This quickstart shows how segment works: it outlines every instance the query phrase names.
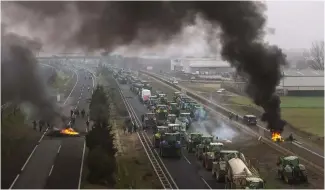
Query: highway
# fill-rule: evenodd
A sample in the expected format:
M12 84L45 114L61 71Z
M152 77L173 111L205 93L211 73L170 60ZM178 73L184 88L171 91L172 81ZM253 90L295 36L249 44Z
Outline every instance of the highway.
M312 160L313 162L312 163L316 165L317 168L324 168L324 149L322 149L314 145L312 145L294 133L293 132L294 137L299 140L298 141L291 143L285 143L281 144L281 146L303 158L307 160ZM256 132L263 136L264 136L269 138L270 136L269 132L263 126L259 125L255 127L250 127L251 130ZM283 134L283 136L288 136L290 132L291 133L290 129L286 128ZM182 89L186 89L187 92L191 90L184 87L180 86ZM213 103L217 104L219 103L215 102ZM166 76L164 79L167 80ZM164 84L162 84L166 86L168 85ZM160 80L159 83L161 83Z
M272 169L268 171L264 171L269 174L267 175L273 176L277 176L276 170L275 163L278 156L283 154L272 148L266 144L259 143L258 139L250 135L249 135L240 128L236 127L237 122L229 121L226 117L211 111L210 112L208 121L196 124L194 128L202 132L207 132L221 138L227 139L232 141L232 143L225 146L233 149L240 150L250 159L252 158L256 159L266 168L270 167ZM310 169L309 164L313 162L319 160L313 160L310 162L301 162L307 166L310 182L308 188L323 188L324 178L323 180L323 176L324 175ZM154 90L161 90L166 93L170 99L175 91L168 86L152 78L148 79L152 83ZM191 155L187 156L185 151L184 157L192 163L197 163L196 158ZM282 143L283 146L293 146L289 143ZM148 80L147 76L143 77ZM205 180L208 182L208 178ZM211 176L209 171L209 176ZM283 187L290 188L285 186Z
M180 160L174 159L162 158L163 162L168 169L169 172L180 189L219 189L224 188L224 185L216 183L212 177L211 173L200 167L200 163L198 163L193 155L187 155L186 151L183 151L184 155ZM147 109L143 104L142 105L139 101L137 96L129 90L129 85L120 85L120 89L134 110L137 115L138 119L141 118L141 115L149 111ZM152 133L149 131L147 131L147 137L151 139Z
M20 189L42 189L46 188L53 189L77 189L80 184L80 179L82 172L82 161L84 157L85 148L84 137L69 137L53 138L46 136L44 133L21 169L21 171L17 176L9 188ZM90 74L84 70L78 70L76 76L71 80L75 80L75 84L63 103L64 107L64 114L68 116L71 109L78 107L80 110L84 108L87 112L88 106L87 99L91 97L91 93L94 82L93 78L89 79ZM86 132L85 119L77 118L75 127L78 132ZM90 91L87 90L88 86L92 87ZM84 89L81 85L85 85Z

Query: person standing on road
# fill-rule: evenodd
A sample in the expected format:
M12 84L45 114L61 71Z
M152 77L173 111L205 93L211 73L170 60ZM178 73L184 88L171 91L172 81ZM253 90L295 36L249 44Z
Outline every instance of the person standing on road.
M70 117L72 117L74 112L73 112L72 108L70 112Z
M85 110L83 108L81 112L82 118L84 118L85 114Z
M39 132L42 132L44 122L41 120L39 122Z
M89 131L89 120L87 119L86 123L87 127L87 131Z
M137 132L137 127L134 123L133 126L133 132Z
M127 130L127 126L125 124L123 127L124 134L126 134Z
M33 129L36 130L37 124L37 123L34 119L33 121Z

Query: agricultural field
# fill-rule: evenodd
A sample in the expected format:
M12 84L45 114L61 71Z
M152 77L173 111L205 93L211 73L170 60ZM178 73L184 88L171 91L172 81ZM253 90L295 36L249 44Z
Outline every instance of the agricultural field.
M298 130L319 137L324 137L324 97L304 97L283 96L281 99L281 111L282 117ZM226 107L236 111L237 112L242 115L247 114L254 114L258 116L263 112L262 108L255 105L248 97L237 95L228 96L221 97L223 96L213 93L212 96L215 101L219 101L221 103ZM211 94L206 92L213 92L211 87L207 87L203 84L188 84L184 86L190 89L205 93L200 93L204 96L211 98ZM219 87L214 86L214 93ZM218 84L206 84L209 85L216 85Z
M324 101L323 97L293 97L285 96L281 98L281 107L282 117L292 125L298 129L312 134L320 137L324 137ZM247 113L244 107L248 106L253 108L257 110L261 110L261 108L256 106L249 98L241 96L234 96L229 99L229 102L236 105L240 105L241 106L236 106L236 110L240 110L243 113Z
M217 116L215 120L211 118L213 121L210 125L215 127L218 131L219 135L228 134L226 135L230 136L234 134L241 134L231 141L234 141L226 145L227 148L237 150L243 152L247 159L251 161L251 163L259 172L261 176L266 182L266 188L271 189L314 189L323 188L323 178L311 171L308 171L309 179L309 183L301 184L290 185L283 182L277 175L277 169L276 162L279 156L284 154L280 153L262 142L257 140L243 132L237 130L233 128L228 128L227 122L220 126L219 127L217 120L218 120ZM173 96L174 91L168 87L152 79L151 78L151 82L154 87L154 90L160 90L164 92L168 95L169 99ZM196 160L197 167L200 167L202 163ZM251 103L249 99L245 99L247 104ZM191 156L187 155L193 164L192 160L190 158ZM145 76L142 78L147 79L147 77ZM232 97L228 98L231 100Z
M181 85L194 90L200 93L200 92L209 93L214 92L218 89L220 88L220 84L212 84L196 83L180 83Z

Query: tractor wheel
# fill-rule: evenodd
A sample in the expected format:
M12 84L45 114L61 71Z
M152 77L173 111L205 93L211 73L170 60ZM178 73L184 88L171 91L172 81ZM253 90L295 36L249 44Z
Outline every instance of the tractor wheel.
M282 180L284 180L284 177L282 172L280 171L278 171L278 178Z
M202 166L205 167L205 161L203 157L202 162Z
M212 171L212 177L215 178L216 176L216 172Z

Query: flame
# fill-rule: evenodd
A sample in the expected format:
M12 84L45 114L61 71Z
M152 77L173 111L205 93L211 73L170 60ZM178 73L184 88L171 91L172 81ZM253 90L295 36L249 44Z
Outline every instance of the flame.
M68 129L63 129L60 131L62 134L73 135L79 135L78 131L77 133L73 128L66 128Z
M283 142L284 141L280 133L278 132L273 132L272 135L272 141L276 142L280 142L278 141Z

